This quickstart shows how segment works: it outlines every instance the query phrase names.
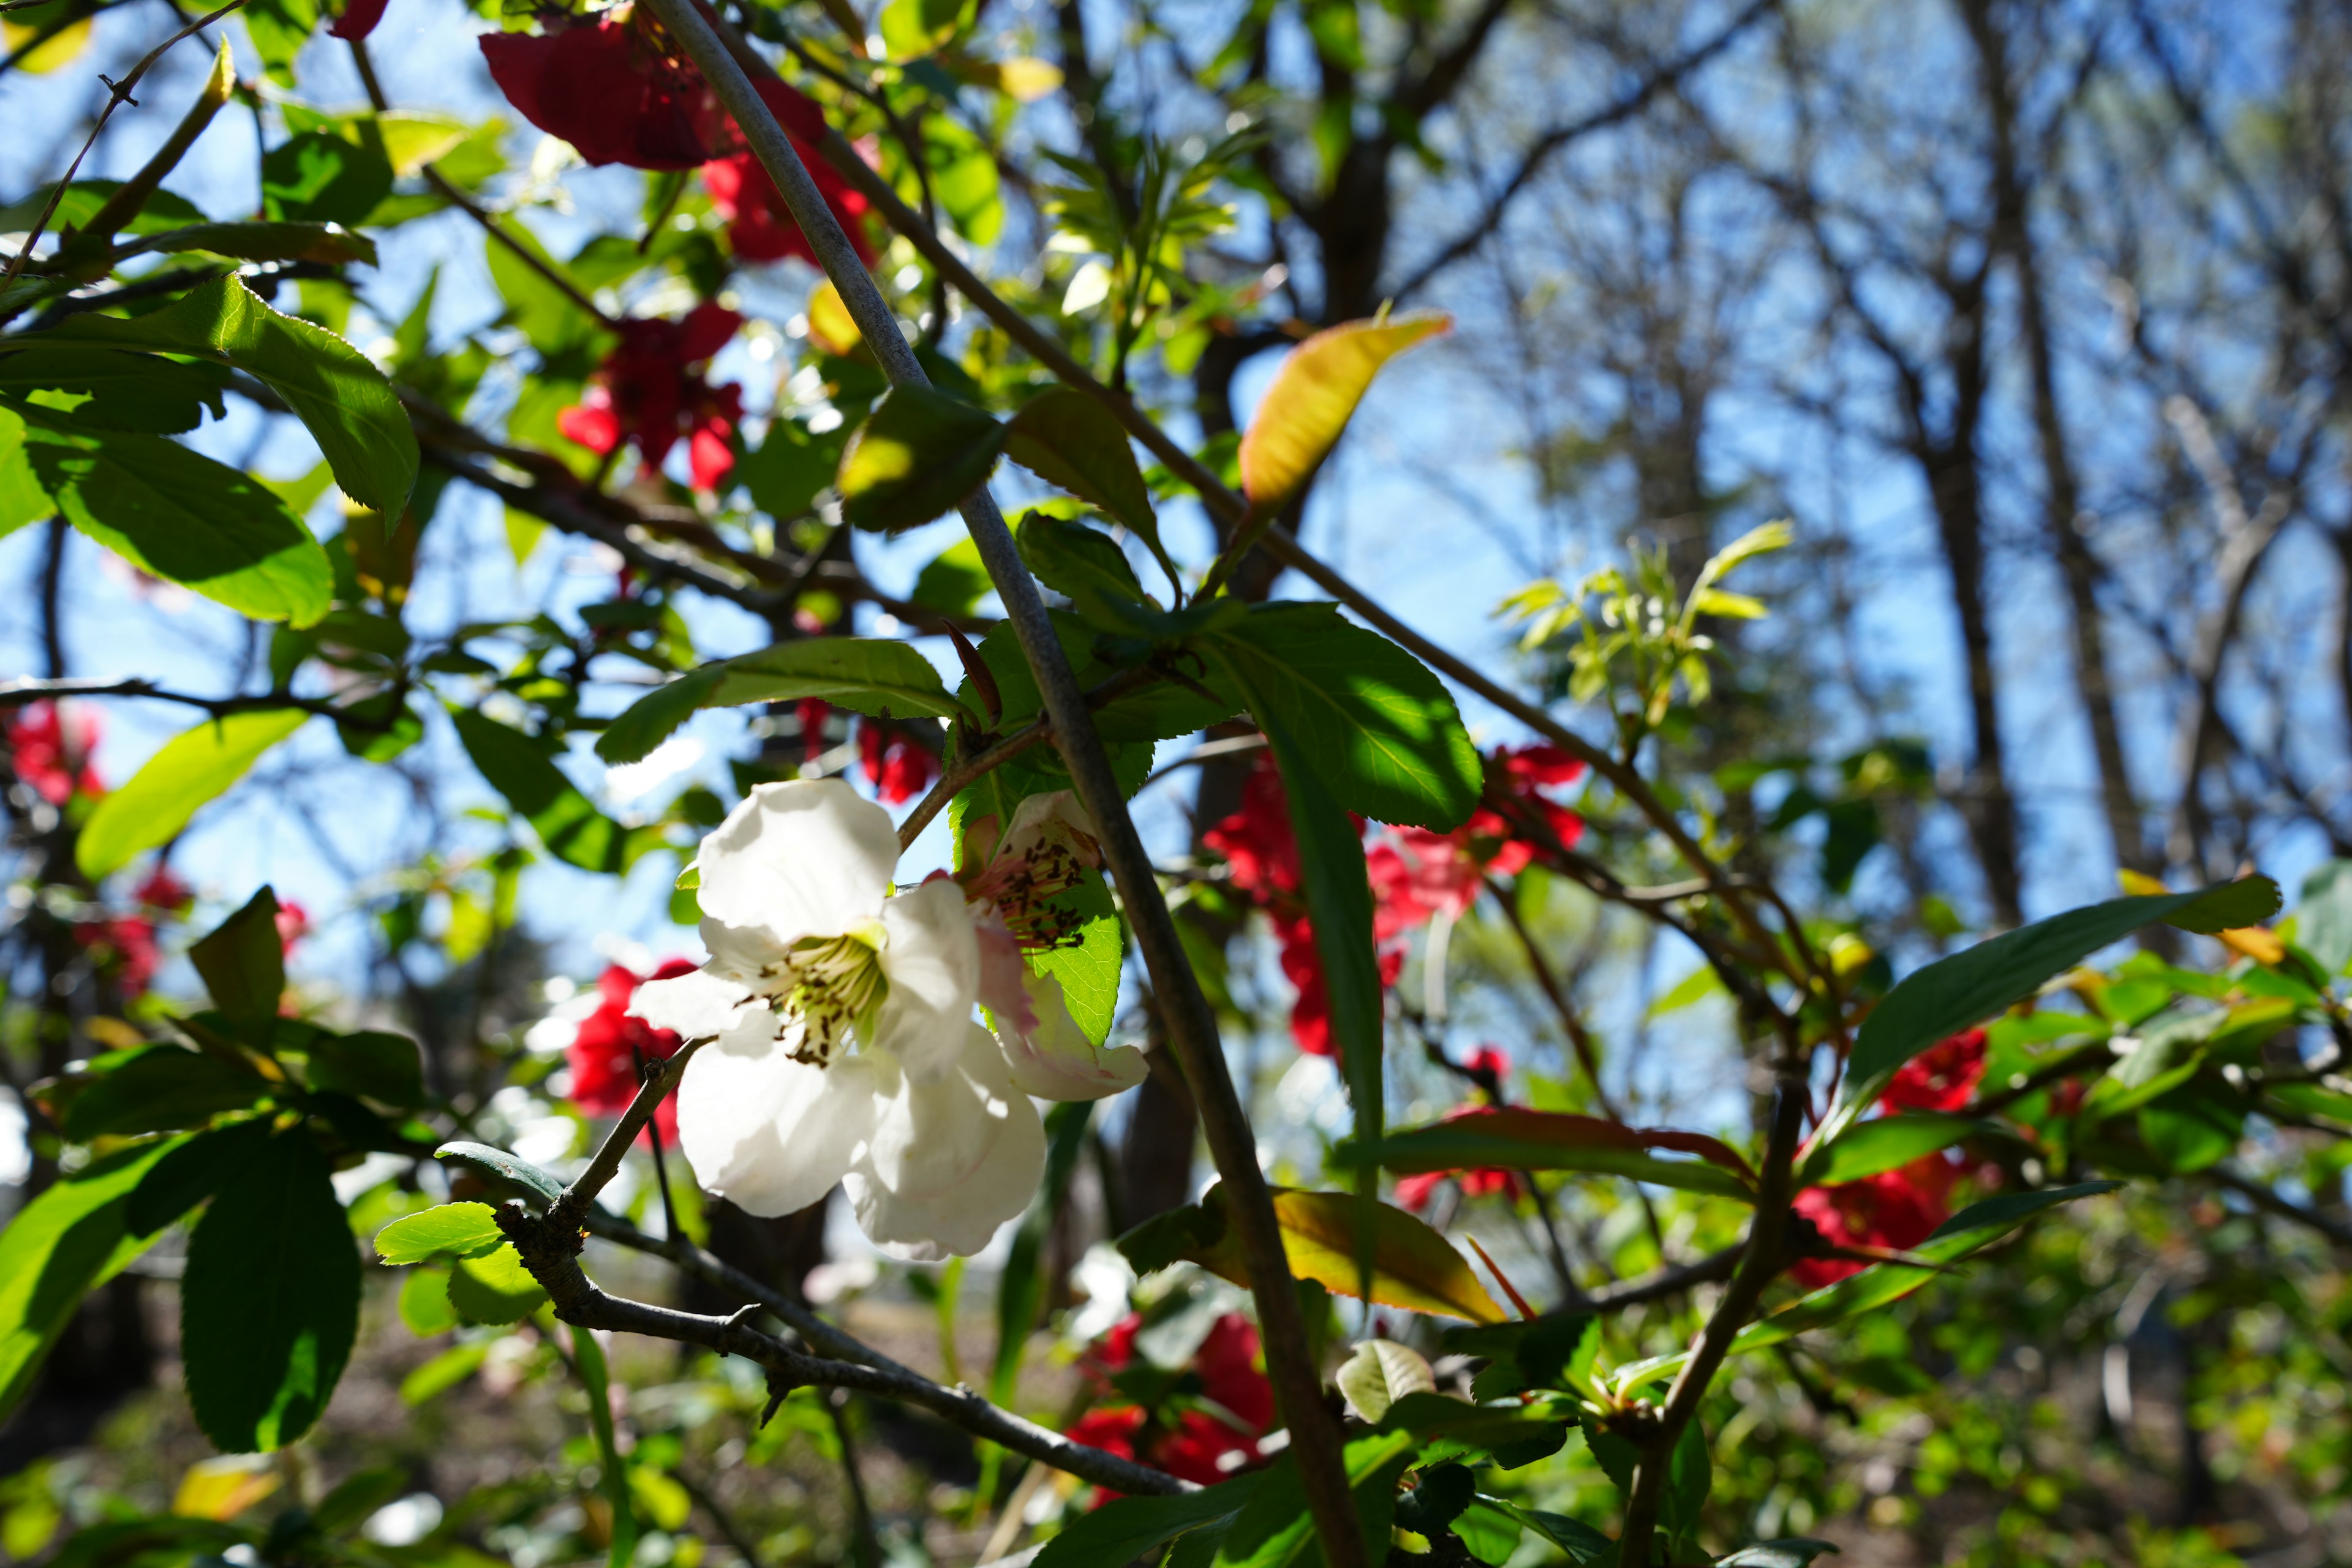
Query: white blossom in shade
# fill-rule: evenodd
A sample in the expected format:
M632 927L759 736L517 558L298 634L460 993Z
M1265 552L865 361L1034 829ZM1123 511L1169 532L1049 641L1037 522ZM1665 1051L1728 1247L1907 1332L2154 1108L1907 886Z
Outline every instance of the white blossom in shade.
M1092 824L1069 791L1024 798L1008 827L991 840L990 823L968 826L966 837L977 865L965 874L981 954L980 994L1013 1083L1026 1093L1055 1100L1097 1100L1135 1086L1149 1071L1141 1052L1131 1046L1104 1049L1073 1018L1058 977L1034 969L1027 954L1052 949L1071 938L1067 912L1052 902L1101 861Z
M898 840L887 813L837 779L761 784L704 842L698 860L707 963L692 973L639 986L630 1011L648 1023L707 1043L690 1061L678 1089L678 1142L702 1186L759 1216L806 1208L843 1183L866 1234L894 1255L920 1260L975 1251L1029 1203L1043 1170L1043 1132L1034 1104L1014 1088L1002 1054L971 1019L981 975L979 942L961 888L943 879L891 897Z

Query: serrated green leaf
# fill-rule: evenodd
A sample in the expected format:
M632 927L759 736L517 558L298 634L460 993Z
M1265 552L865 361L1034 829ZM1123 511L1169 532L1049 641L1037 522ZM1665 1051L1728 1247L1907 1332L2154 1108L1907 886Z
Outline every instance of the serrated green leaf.
M477 1142L452 1142L435 1151L436 1160L462 1162L538 1199L541 1204L551 1204L562 1195L564 1184L550 1173L506 1152Z
M1946 1113L1914 1111L1854 1123L1806 1161L1800 1176L1804 1184L1832 1185L1858 1180L1905 1165L1925 1154L1945 1148L1985 1129L1974 1119Z
M1049 1541L1034 1558L1034 1568L1097 1568L1105 1563L1127 1563L1147 1555L1154 1549L1193 1531L1229 1525L1253 1497L1261 1478L1253 1472L1197 1491L1160 1497L1131 1496L1117 1499L1076 1519Z
M157 1045L134 1052L74 1095L65 1112L63 1131L68 1141L86 1143L102 1136L130 1136L199 1126L217 1113L246 1108L271 1091L273 1085L257 1075L213 1056L176 1046Z
M1047 482L1098 508L1139 537L1168 574L1171 585L1181 580L1161 544L1150 489L1136 461L1125 428L1109 410L1077 388L1056 387L1031 400L1008 422L1006 455Z
M641 699L613 721L596 745L599 756L614 763L638 761L698 709L816 698L864 714L900 718L975 716L948 693L934 666L908 643L888 638L824 637L787 642L751 654L705 666Z
M1483 765L1453 700L1434 675L1397 645L1347 620L1330 604L1284 604L1257 607L1239 622L1222 626L1204 639L1213 655L1257 697L1251 709L1264 727L1269 715L1295 738L1298 750L1341 806L1376 821L1451 832L1467 820L1484 792Z
M37 484L75 529L143 569L256 618L309 626L323 616L331 602L332 573L326 555L306 527L270 489L246 475L157 435L83 429L70 416L21 403L13 410L24 426L24 456Z
M271 1038L285 987L284 945L277 928L278 907L272 888L265 885L239 910L194 943L189 953L216 1007L230 1025L265 1047Z
M545 1293L526 1268L513 1244L502 1241L500 1246L478 1256L452 1257L447 1297L461 1321L476 1324L500 1325L520 1321L548 1300Z
M570 864L593 871L616 874L625 869L641 847L621 825L601 813L533 740L477 710L453 708L449 712L468 757L488 783L532 828L549 852Z
M467 1201L437 1205L391 1222L378 1232L373 1244L380 1261L389 1266L415 1264L438 1258L479 1257L508 1244L497 1222L495 1208L488 1204Z
M121 1150L54 1183L16 1214L0 1232L0 1419L14 1411L30 1391L44 1358L88 1292L112 1277L152 1244L154 1234L132 1235L126 1228L131 1197L147 1173L185 1140L169 1139Z
M844 520L856 528L894 531L923 523L952 510L985 482L1005 441L1005 428L983 411L930 388L908 384L891 388L845 447L835 479Z
M169 841L183 830L198 809L236 784L266 751L290 736L309 716L299 709L239 712L204 721L166 742L125 784L100 799L76 844L76 863L84 875L95 879L113 872L143 851Z
M257 1158L231 1173L192 1235L182 1288L182 1341L187 1390L199 1424L215 1446L227 1452L271 1451L301 1436L316 1421L332 1394L355 1337L361 1286L359 1258L319 1145L307 1129L298 1126L272 1137Z
M415 1042L404 1037L383 1032L365 1031L346 1035L322 1035L310 1044L307 1080L313 1089L340 1090L404 1109L413 1109L425 1103L421 1055Z

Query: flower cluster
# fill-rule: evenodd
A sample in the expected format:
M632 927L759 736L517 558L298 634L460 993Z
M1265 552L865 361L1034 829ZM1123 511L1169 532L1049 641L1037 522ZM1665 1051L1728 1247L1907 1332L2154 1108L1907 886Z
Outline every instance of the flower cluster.
M608 965L597 980L599 997L595 1010L580 1022L564 1055L571 1077L570 1099L589 1115L617 1116L628 1109L639 1089L645 1065L670 1058L682 1044L675 1032L653 1027L628 1012L635 993L646 978L618 963ZM653 1124L665 1143L675 1145L677 1131L677 1096L674 1091L656 1107ZM662 963L649 978L665 981L694 971L693 963L677 958Z
M774 185L693 64L682 57L647 13L621 5L592 22L554 23L541 35L492 33L479 40L492 76L511 104L535 127L571 144L590 165L621 164L659 172L700 169L715 211L729 221L730 240L739 258L758 263L814 255ZM816 153L827 126L811 100L782 82L769 78L756 84L863 260L870 265L875 255L867 225L868 203ZM346 22L371 7L379 14L383 0L353 0Z
M1931 1152L1897 1168L1851 1183L1808 1188L1799 1194L1791 1205L1831 1247L1905 1250L1923 1243L1951 1214L1949 1197L1960 1167L1940 1152ZM1880 1097L1881 1110L1957 1110L1969 1102L1985 1069L1986 1031L1977 1027L1946 1038L1905 1064ZM1856 1258L1813 1257L1801 1259L1791 1268L1791 1275L1807 1289L1817 1289L1858 1272L1864 1265Z
M167 868L157 867L132 891L133 911L77 921L73 929L75 941L110 972L125 1002L145 994L162 961L157 931L163 922L184 917L194 905L194 892Z
M707 379L708 361L733 337L741 321L739 313L705 301L679 321L634 319L619 323L620 342L596 372L580 405L562 410L557 426L563 437L602 456L611 453L625 439L635 445L646 469L657 469L677 440L688 440L692 487L700 491L716 489L736 463L731 440L741 412L741 389L733 384L713 387Z
M79 706L45 700L29 703L9 714L0 731L0 742L5 742L9 765L18 781L53 806L63 806L78 795L93 799L105 794L108 788L92 763L100 731L97 714Z
M698 860L705 963L638 986L628 1014L685 1040L708 1040L684 1073L678 1093L677 1142L704 1187L759 1216L806 1208L841 1184L866 1236L895 1256L919 1260L975 1252L1027 1205L1042 1171L1045 1139L1032 1095L1058 1100L1098 1099L1139 1081L1144 1064L1133 1047L1103 1050L1071 1018L1058 982L1021 962L1022 933L1040 927L1057 868L1083 861L1094 840L1067 795L1032 798L975 860L963 884L942 875L894 892L898 838L887 811L835 779L758 785L703 843ZM987 1009L992 1028L974 1021L975 1005Z
M1488 875L1511 875L1527 867L1541 847L1527 835L1537 823L1564 847L1581 835L1582 820L1546 792L1579 780L1584 764L1549 745L1502 749L1489 760L1488 777L1496 794L1522 820L1516 825L1493 806L1482 806L1463 826L1447 835L1412 827L1389 828L1367 849L1367 870L1374 898L1374 933L1383 986L1394 984L1403 964L1405 934L1434 919L1455 920L1467 910ZM1328 985L1302 891L1301 868L1282 782L1270 758L1262 757L1244 784L1241 808L1203 835L1203 844L1226 858L1231 886L1268 914L1278 943L1282 971L1297 993L1291 1015L1292 1036L1301 1050L1315 1055L1332 1055Z
M857 731L861 771L884 805L894 806L921 797L940 776L940 757L896 728L871 719L861 719Z
M1109 1330L1087 1354L1084 1364L1098 1397L1108 1402L1084 1415L1065 1434L1073 1439L1202 1485L1211 1486L1262 1461L1259 1443L1275 1423L1275 1404L1270 1382L1261 1369L1257 1331L1241 1313L1228 1312L1218 1318L1194 1354L1189 1373L1167 1397L1150 1408L1121 1393L1115 1380L1136 1363L1135 1341L1144 1323L1140 1314L1131 1315Z

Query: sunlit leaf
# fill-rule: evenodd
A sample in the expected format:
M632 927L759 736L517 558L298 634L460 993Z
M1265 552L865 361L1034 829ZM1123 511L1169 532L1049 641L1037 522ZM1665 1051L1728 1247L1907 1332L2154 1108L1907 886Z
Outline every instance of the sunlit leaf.
M236 713L204 721L169 741L123 785L100 799L76 844L76 864L87 877L100 878L128 863L132 858L179 835L200 807L222 795L241 779L263 753L292 734L310 716L300 710L283 709Z
M1239 449L1243 486L1255 514L1267 517L1279 511L1321 464L1339 439L1376 374L1395 354L1451 327L1450 318L1439 312L1401 315L1381 322L1358 321L1329 328L1307 340L1286 359L1253 417Z

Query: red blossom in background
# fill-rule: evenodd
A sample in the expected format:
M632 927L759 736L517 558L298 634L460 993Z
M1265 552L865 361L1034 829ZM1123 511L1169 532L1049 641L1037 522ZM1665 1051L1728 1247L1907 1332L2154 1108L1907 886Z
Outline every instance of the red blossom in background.
M355 41L368 37L380 22L386 7L387 0L350 0L342 13L328 28L329 35L341 39Z
M1068 1437L1207 1487L1259 1463L1258 1441L1275 1423L1272 1385L1260 1368L1257 1330L1239 1312L1219 1317L1193 1357L1192 1369L1200 1380L1200 1397L1218 1407L1215 1412L1178 1400L1172 1411L1151 1411L1129 1403L1114 1404L1088 1412L1065 1432ZM1107 1332L1083 1362L1099 1394L1118 1399L1108 1378L1132 1365L1134 1340L1143 1320L1133 1314Z
M281 943L282 955L290 958L299 945L311 931L311 921L304 906L291 900L280 900L274 921L275 926Z
M1515 1200L1528 1194L1528 1179L1521 1172L1502 1168L1484 1167L1406 1174L1396 1180L1396 1199L1402 1206L1417 1214L1424 1209L1440 1186L1448 1180L1457 1181L1465 1198L1506 1195ZM1492 1104L1466 1104L1448 1111L1442 1120L1450 1121L1488 1114L1506 1104L1501 1089L1510 1066L1507 1056L1499 1047L1490 1045L1481 1047L1454 1069L1474 1080L1481 1091L1492 1097Z
M1825 1242L1834 1247L1860 1247L1902 1250L1917 1246L1950 1215L1949 1194L1959 1171L1941 1152L1928 1154L1906 1165L1851 1183L1808 1188L1799 1194L1792 1205L1797 1215L1811 1222ZM1807 1258L1792 1265L1790 1274L1808 1289L1818 1289L1859 1272L1865 1265L1852 1258Z
M72 928L76 942L92 951L100 963L111 968L124 1001L144 995L161 962L153 921L144 916L131 915L79 922Z
M824 749L823 732L825 722L832 710L830 704L822 699L810 698L798 700L795 711L801 731L805 760L814 763Z
M733 337L742 319L736 312L705 301L681 320L637 319L620 323L621 342L598 370L581 404L562 411L557 426L565 437L602 456L612 452L625 438L635 445L646 468L657 470L677 439L688 440L693 489L705 491L715 489L735 465L730 439L740 415L740 388L731 384L715 388L706 381L706 363Z
M750 150L736 150L703 164L704 182L715 212L730 222L730 241L739 259L765 263L795 256L815 266L817 258L771 177ZM867 222L868 201L815 152L827 130L820 110L808 99L782 82L767 78L757 84L761 96L779 121L825 202L850 239L862 262L870 267L876 255Z
M622 964L610 964L596 981L601 996L596 1010L582 1020L565 1054L572 1079L570 1099L586 1114L618 1117L631 1104L642 1084L639 1063L669 1058L682 1043L673 1031L656 1029L627 1013L635 990L646 978L668 979L695 971L696 965L681 958L665 962L651 977L642 977ZM666 1145L676 1142L676 1096L674 1092L657 1106L654 1121Z
M1984 1073L1988 1036L1983 1028L1972 1028L1939 1041L1905 1065L1895 1076L1881 1097L1880 1103L1888 1112L1904 1110L1949 1112L1961 1109L1971 1098Z
M883 804L893 806L921 796L940 776L940 761L934 753L899 733L886 733L883 726L871 720L861 720L858 729L861 770Z
M167 868L158 866L134 889L133 899L143 908L152 912L168 915L184 914L194 902L194 891Z
M591 166L620 163L642 169L680 171L699 167L712 155L707 128L725 121L703 79L689 63L669 56L657 33L632 14L625 19L568 26L538 37L505 32L484 35L478 41L492 77L509 101L533 126L572 145Z
M64 805L78 794L95 798L105 794L108 788L91 763L101 730L96 714L80 707L48 701L31 702L9 715L0 734L7 748L9 763L18 779L52 805Z

